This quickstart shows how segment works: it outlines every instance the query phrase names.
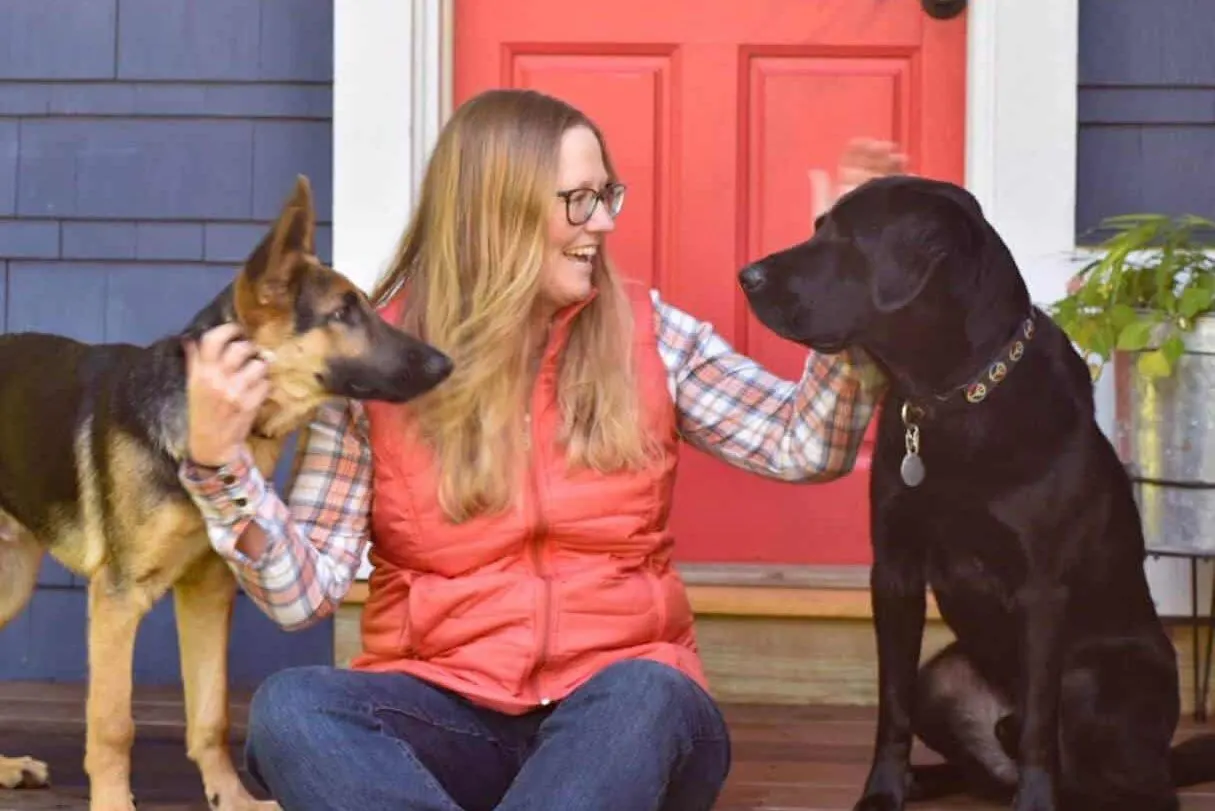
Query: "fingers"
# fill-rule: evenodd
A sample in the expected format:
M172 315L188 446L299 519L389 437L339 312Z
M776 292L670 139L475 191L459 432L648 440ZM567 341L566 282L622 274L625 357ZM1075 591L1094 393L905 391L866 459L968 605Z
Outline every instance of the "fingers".
M187 341L185 345L187 372L202 391L210 392L202 395L217 405L222 403L234 411L246 412L257 408L269 393L268 364L257 346L245 338L240 325L227 323L205 332L197 342Z
M254 358L241 368L231 373L230 378L230 388L237 391L242 395L250 389L268 381L266 363L258 358Z
M249 386L241 402L241 408L249 413L260 407L269 395L271 386L270 382L268 378L263 378Z
M908 160L907 155L896 150L898 145L890 141L868 138L855 138L848 143L841 160L841 175L865 179L877 176L899 173L905 170Z
M250 341L242 339L235 339L224 348L219 361L220 369L229 374L234 374L250 365L253 360L259 356L258 348ZM264 365L259 358L256 363Z
M204 333L197 342L185 341L187 370L201 363L213 370L217 370L230 375L245 367L255 357L266 361L268 354L244 337L243 329L236 323L225 323Z
M198 341L198 359L204 363L210 364L218 362L230 343L243 336L243 331L239 324L231 323L225 323L204 333Z

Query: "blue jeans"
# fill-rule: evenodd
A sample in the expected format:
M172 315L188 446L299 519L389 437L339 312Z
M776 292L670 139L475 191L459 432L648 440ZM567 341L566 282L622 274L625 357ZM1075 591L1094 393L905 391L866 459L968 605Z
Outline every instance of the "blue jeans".
M267 678L251 700L246 753L250 772L287 811L381 811L463 811L541 809L548 811L710 811L731 765L727 726L712 699L684 674L659 663L637 660L611 665L558 704L521 716L506 715L477 706L445 690L407 675L364 673L318 666L285 670Z

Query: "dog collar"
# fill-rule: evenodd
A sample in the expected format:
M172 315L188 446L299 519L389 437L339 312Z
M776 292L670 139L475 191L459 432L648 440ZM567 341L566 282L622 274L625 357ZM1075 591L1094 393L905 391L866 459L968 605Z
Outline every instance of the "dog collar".
M964 402L973 405L983 402L998 385L1005 380L1013 368L1024 356L1027 345L1036 335L1038 310L1034 307L1029 314L1020 324L1013 336L979 374L966 383L944 393L934 395L936 402L942 404L951 402L960 395ZM917 487L923 480L926 472L920 453L920 421L933 413L934 409L907 400L902 404L901 417L905 431L905 454L900 467L900 476L908 487Z

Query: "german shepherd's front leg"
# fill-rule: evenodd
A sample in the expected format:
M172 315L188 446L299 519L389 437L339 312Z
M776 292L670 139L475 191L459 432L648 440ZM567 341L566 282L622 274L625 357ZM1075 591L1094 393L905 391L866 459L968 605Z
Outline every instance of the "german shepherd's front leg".
M905 527L896 529L890 517L889 501L885 507L878 507L874 527L874 564L871 571L871 588L878 653L879 688L877 729L871 766L862 797L855 807L855 811L900 811L904 808L912 738L912 718L926 608L926 580L921 550L914 537L909 537Z
M140 621L152 603L132 581L117 579L109 569L102 569L91 578L89 585L89 676L86 711L86 750L84 763L90 782L90 811L135 811L130 788L130 751L134 737L134 724L131 711L134 645Z
M228 649L231 615L237 586L233 576L222 559L207 552L174 587L175 611L178 630L187 717L187 754L199 769L208 803L216 811L244 811L254 809L278 809L277 803L255 801L246 790L233 766L228 747Z

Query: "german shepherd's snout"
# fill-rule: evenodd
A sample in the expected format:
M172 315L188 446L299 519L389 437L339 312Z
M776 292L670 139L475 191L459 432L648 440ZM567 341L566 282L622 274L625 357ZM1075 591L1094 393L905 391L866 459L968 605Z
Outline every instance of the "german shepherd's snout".
M183 344L222 324L234 321L267 359L271 389L248 440L262 475L272 475L287 435L307 425L320 404L335 397L404 402L430 391L452 373L452 361L438 350L384 321L358 287L315 256L313 198L307 179L300 177L278 218L232 282L179 333L147 346L89 345L60 336L28 333L0 336L0 410L9 429L0 431L0 626L12 618L29 601L43 554L48 551L66 567L89 581L89 673L85 759L93 809L130 811L131 683L135 637L141 617L171 589L174 593L186 699L188 754L198 764L211 809L230 811L278 807L254 801L243 788L227 752L226 669L229 623L237 585L225 562L211 550L201 515L177 481L186 443L186 370ZM0 757L0 787L37 786L47 783L46 764L24 757Z
M449 376L453 369L452 361L443 353L408 334L389 326L377 315L371 314L368 329L369 351L360 356L335 358L321 375L321 384L329 392L345 397L363 400L375 400L399 403L408 401L429 390Z

